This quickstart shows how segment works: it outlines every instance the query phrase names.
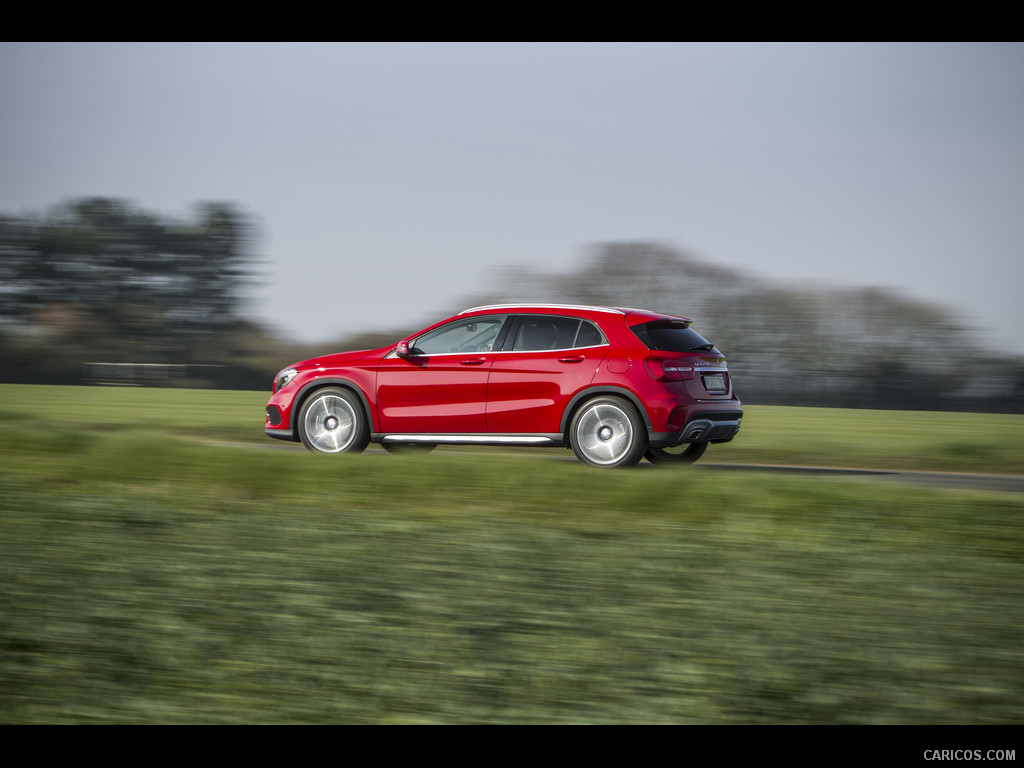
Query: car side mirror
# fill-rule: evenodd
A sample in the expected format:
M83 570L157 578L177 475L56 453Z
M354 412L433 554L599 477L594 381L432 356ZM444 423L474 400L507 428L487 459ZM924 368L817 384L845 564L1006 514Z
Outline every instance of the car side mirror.
M400 358L407 358L409 355L409 348L408 341L403 340L399 342L396 348L396 355Z

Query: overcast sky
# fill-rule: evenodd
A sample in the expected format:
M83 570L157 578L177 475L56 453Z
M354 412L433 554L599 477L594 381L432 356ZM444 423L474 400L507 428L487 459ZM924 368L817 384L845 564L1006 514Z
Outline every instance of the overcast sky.
M883 285L940 304L985 330L993 344L1024 353L1020 292L1024 284L1024 44L42 44L0 43L0 213L40 213L74 196L123 198L155 214L186 218L198 200L230 201L258 221L268 278L251 311L293 337L315 342L365 330L423 324L486 288L500 268L517 264L561 272L581 265L591 244L608 241L657 240L708 261L777 280L846 285Z

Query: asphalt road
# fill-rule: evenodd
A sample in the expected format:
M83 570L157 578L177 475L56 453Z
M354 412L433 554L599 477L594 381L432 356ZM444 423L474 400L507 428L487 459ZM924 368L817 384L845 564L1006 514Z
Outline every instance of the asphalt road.
M997 491L1011 493L1024 493L1024 476L989 474L923 472L890 470L751 464L726 464L700 461L698 467L725 472L739 470L783 474L787 473L808 475L848 477L871 477L889 482L898 482L952 489ZM245 445L299 451L306 451L300 444L269 439L265 444L220 443L224 445L240 446ZM371 445L365 453L387 455L383 449ZM568 451L565 456L556 457L563 460L576 461ZM640 468L653 468L645 461Z

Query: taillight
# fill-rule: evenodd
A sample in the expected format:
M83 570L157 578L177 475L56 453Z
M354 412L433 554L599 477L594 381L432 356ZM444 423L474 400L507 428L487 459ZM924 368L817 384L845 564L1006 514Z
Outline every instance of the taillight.
M650 357L645 360L645 366L649 374L653 379L661 381L681 381L693 379L695 374L694 367L681 360Z

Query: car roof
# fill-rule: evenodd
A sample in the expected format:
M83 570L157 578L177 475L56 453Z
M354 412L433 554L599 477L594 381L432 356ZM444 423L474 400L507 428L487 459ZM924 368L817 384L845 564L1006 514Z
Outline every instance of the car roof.
M462 311L460 315L478 312L504 311L518 313L540 313L569 314L590 312L616 314L626 316L626 324L631 325L657 319L679 319L689 322L689 318L641 309L587 305L548 303L532 303L530 304L498 304L473 307Z

